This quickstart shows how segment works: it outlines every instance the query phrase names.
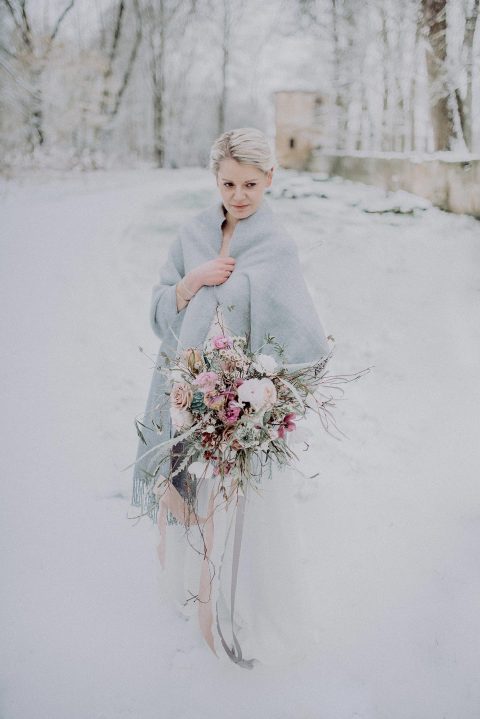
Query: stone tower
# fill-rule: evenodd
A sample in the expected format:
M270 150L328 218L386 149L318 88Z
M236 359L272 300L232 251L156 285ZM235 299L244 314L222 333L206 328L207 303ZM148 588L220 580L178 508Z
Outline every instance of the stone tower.
M307 169L313 149L321 149L329 146L329 119L331 115L327 96L316 91L300 90L290 90L274 92L275 104L275 114L276 136L275 148L278 162L280 166L299 170Z

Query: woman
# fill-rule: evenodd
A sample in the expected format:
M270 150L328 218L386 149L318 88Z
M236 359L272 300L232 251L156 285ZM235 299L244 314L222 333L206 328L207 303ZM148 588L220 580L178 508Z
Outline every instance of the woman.
M302 469L271 468L262 479L261 492L248 487L237 502L218 504L214 478L199 484L183 469L159 499L158 513L154 505L155 479L182 462L182 443L175 445L172 457L152 452L153 446L174 436L166 401L164 376L156 370L150 388L135 473L132 503L157 520L161 536L159 555L171 591L186 618L198 609L199 626L209 647L219 658L249 669L257 663L277 664L301 658L313 648L317 614L307 572L302 563L309 542L304 533L300 507L295 497ZM270 334L284 349L282 362L290 364L318 361L331 350L303 278L295 243L276 218L263 193L273 182L274 158L265 134L253 128L240 128L222 134L211 147L210 164L221 198L181 227L152 293L151 326L162 341L157 362L158 367L188 347L200 347L208 336L222 334L247 335L250 349L275 354L274 345L265 342ZM192 522L192 490L196 511Z

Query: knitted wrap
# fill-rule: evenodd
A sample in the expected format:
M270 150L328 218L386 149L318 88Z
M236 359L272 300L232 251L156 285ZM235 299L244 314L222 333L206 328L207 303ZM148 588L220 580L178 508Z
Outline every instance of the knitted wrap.
M167 259L160 271L159 282L153 287L150 311L151 328L161 340L157 361L158 368L165 365L165 354L172 358L183 349L202 346L218 305L222 305L226 323L232 333L249 337L249 346L254 352L262 346L262 352L279 358L272 344L264 344L268 334L284 347L282 362L288 365L320 361L330 350L324 330L304 280L295 242L276 217L267 199L263 198L262 203L252 215L237 221L230 243L229 254L236 259L235 270L223 284L216 286L203 286L179 313L176 304L176 284L193 268L219 256L222 242L222 224L225 219L221 199L202 211L180 227L177 237L170 246ZM139 441L137 459L155 445L173 437L165 378L159 371L154 370L143 421L142 433L147 444ZM134 470L132 503L155 520L157 508L152 489L157 473L168 475L169 459L167 450L162 457L153 452L136 462Z

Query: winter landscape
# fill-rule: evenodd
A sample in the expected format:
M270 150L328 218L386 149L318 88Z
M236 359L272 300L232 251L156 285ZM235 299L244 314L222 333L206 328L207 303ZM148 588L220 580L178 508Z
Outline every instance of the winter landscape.
M480 415L480 45L479 0L97 0L0 0L0 258L2 425L0 534L2 547L0 717L6 719L475 719L480 716ZM208 163L213 140L233 128L259 128L267 137L275 156L273 184L264 196L297 245L304 275L325 331L335 341L330 373L370 372L346 385L334 411L343 438L339 440L319 429L306 459L312 475L299 480L296 496L310 544L307 559L321 631L310 656L288 666L256 666L253 671L219 661L203 640L195 614L187 620L173 604L157 553L159 529L131 503L132 476L138 441L134 419L141 420L160 342L149 323L151 291L181 225L220 197Z
M478 306L479 223L473 218L445 213L410 195L392 195L344 180L279 170L268 199L296 240L308 283L327 331L335 337L335 371L347 372L373 366L368 376L346 386L346 398L337 404L337 420L348 438L338 441L324 434L321 453L313 459L321 475L303 486L305 517L316 540L311 557L324 633L315 658L288 668L245 670L221 666L201 638L195 618L185 622L167 600L156 553L157 531L147 518L135 521L136 509L130 506L131 471L121 470L134 460L137 440L133 420L143 409L158 342L147 323L150 291L178 225L215 198L214 179L205 169L145 170L67 175L44 173L2 183L2 375L4 383L2 541L3 552L1 716L7 719L131 719L264 716L278 719L476 717L480 706L478 605L480 582L477 560L480 536L478 417L480 329Z

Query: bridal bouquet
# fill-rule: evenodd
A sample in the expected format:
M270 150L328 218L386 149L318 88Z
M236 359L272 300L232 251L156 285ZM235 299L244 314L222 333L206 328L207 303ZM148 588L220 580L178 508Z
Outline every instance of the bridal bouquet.
M172 481L175 476L186 470L195 480L217 478L225 495L224 479L228 477L230 487L242 494L246 482L255 479L254 460L265 466L271 459L281 465L291 464L296 455L289 445L289 434L297 432L297 422L309 408L318 413L327 432L331 423L336 427L331 411L333 397L321 393L322 388L350 380L345 376L327 377L326 367L332 351L319 362L312 364L292 365L278 364L275 358L260 351L253 352L248 349L246 337L221 334L207 339L202 348L187 348L174 360L168 360L163 370L169 380L169 412L176 435L167 443L173 455L173 445L181 442L181 462L174 467L172 462L168 477L158 476L153 493L158 498L165 484ZM272 345L281 357L283 348L275 343L275 338L267 336L267 343Z

